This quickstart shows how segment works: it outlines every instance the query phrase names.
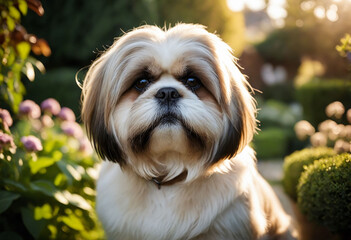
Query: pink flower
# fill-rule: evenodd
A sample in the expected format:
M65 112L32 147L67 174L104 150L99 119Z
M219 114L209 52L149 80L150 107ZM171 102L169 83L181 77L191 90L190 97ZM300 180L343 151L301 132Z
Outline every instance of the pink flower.
M310 141L313 147L326 146L327 144L327 138L323 133L319 132L318 132L314 134L313 134L310 139Z
M27 116L30 118L36 119L40 117L41 113L40 107L33 101L31 100L26 100L22 102L19 107L19 113L23 115Z
M7 111L9 110L3 109L0 108L0 119L2 119L3 124L7 126L8 127L12 126L13 122L12 118L9 112Z
M24 136L21 138L21 142L22 142L26 150L30 152L34 152L41 151L43 148L41 141L36 137L31 135L29 136Z
M60 111L61 109L60 105L58 101L52 98L49 98L45 100L41 103L41 109L45 112L47 112L53 115L57 115Z
M344 113L345 111L345 109L342 103L338 101L335 101L327 106L325 112L326 110L326 115L329 117L335 117L336 119L340 119Z
M83 135L83 131L81 127L78 123L74 122L65 121L61 123L61 128L66 135L71 136L77 138L81 138Z
M54 122L51 117L52 116L44 115L43 115L41 119L41 122L44 127L49 127L49 128L54 126Z
M7 149L13 147L15 147L14 140L13 142L13 137L5 133L1 132L0 133L0 151L4 150L2 149Z
M351 152L351 145L350 143L340 139L337 141L336 142L334 146L334 150L338 153L349 152Z
M61 120L66 121L68 121L75 122L76 118L74 113L70 108L64 107L63 107L59 113L58 116Z
M315 133L315 129L314 128L309 122L305 120L300 120L302 121L297 122L294 127L295 132L298 138L298 139L303 140L307 138L309 136L313 135Z
M346 114L348 122L351 124L351 109L348 109L347 113Z

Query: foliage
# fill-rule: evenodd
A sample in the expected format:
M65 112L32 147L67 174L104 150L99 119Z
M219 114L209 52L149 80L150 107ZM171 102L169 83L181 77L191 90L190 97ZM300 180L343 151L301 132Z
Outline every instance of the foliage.
M299 66L301 60L301 56L305 53L312 49L312 43L307 41L295 41L299 39L304 39L308 33L302 29L294 27L289 28L284 28L275 30L263 41L259 43L255 46L260 55L267 61L276 64L288 64L292 65L296 67Z
M255 136L254 140L253 141L254 148L257 153L257 155L258 159L273 158L280 158L284 156L285 153L286 155L288 144L289 136L289 132L281 128L271 127L270 128L266 128L259 132L259 134Z
M41 59L47 68L58 67L64 65L68 65L80 68L84 66L89 65L99 51L103 50L103 46L110 46L115 38L121 36L124 31L128 31L143 24L155 24L162 27L172 25L178 22L188 22L204 24L208 26L210 31L215 32L220 35L234 48L239 50L235 52L239 55L244 43L244 21L242 13L232 13L227 9L225 0L215 1L210 0L200 1L201 0L191 1L184 0L178 1L154 0L134 0L102 1L88 0L84 1L78 0L52 0L42 2L46 12L42 18L36 18L31 12L24 20L24 25L30 30L47 39L55 54L47 59Z
M289 155L284 158L283 173L283 187L288 196L295 201L297 200L297 187L299 179L306 166L321 158L329 157L336 154L333 149L324 147L318 148L307 148L293 153Z
M296 149L294 134L292 129L294 125L301 117L301 112L298 106L294 104L289 105L280 101L271 99L264 101L258 98L258 105L259 109L257 117L260 123L259 128L261 129L255 137L253 141L255 150L259 159L272 158L280 158L292 151Z
M305 172L301 176L298 187L298 205L302 212L311 220L319 223L325 226L333 232L344 234L346 236L350 236L351 232L351 158L351 154L344 153L336 156L316 161L306 168Z
M22 73L26 74L27 78L32 81L34 80L34 66L38 68L39 70L44 71L44 67L40 62L29 56L31 49L35 49L37 53L41 54L50 55L50 49L44 39L38 39L33 35L28 34L22 25L20 25L22 15L26 15L29 6L32 10L37 10L41 6L40 1L36 0L29 1L29 4L24 0L0 0L0 7L1 14L0 19L1 23L0 34L0 59L1 63L0 68L0 99L7 103L15 113L18 109L18 106L22 99L25 89L21 81L21 75ZM32 2L39 3L39 5L34 6Z
M36 102L40 102L50 97L57 99L61 104L70 108L79 116L80 112L80 104L79 106L81 90L77 85L75 81L75 76L79 69L80 68L72 68L66 67L64 68L58 68L47 71L45 75L39 75L36 77L36 81L25 85L27 91L26 98L32 99Z
M346 109L351 108L351 82L339 79L314 79L314 80L296 89L296 96L299 102L303 108L303 118L310 122L315 128L320 122L324 121L327 117L324 110L325 110L326 106L332 102L337 101L344 103ZM346 119L343 119L343 122L346 122Z
M63 108L60 112L60 107L54 99L50 99L42 103L43 114L38 118L40 114L32 114L35 109L36 113L37 105L33 102L27 100L27 105L21 104L19 119L14 127L9 128L12 123L6 114L0 114L0 134L9 136L14 141L6 143L0 141L0 239L10 236L15 239L101 239L103 234L94 211L96 170L97 162L96 157L91 155L92 150L79 125L75 123L73 113L67 108Z
M338 54L335 50L335 46L339 43L340 38L350 31L351 25L351 21L349 21L349 15L351 8L351 3L348 1L320 0L287 0L286 8L287 12L287 16L285 19L285 24L286 28L298 28L305 33L304 35L294 36L290 39L287 39L286 45L289 46L290 42L294 42L297 46L305 45L309 47L303 50L301 57L309 57L310 59L317 60L323 64L326 68L326 76L331 77L343 77L347 72L346 63ZM321 12L322 14L318 18L316 12ZM328 38L328 42L324 40Z

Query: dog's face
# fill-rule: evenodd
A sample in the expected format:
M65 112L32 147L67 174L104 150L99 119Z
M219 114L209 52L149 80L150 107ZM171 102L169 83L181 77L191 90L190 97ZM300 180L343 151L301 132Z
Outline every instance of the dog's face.
M145 179L163 176L166 181L186 171L188 172L186 182L194 179L222 160L233 156L242 150L251 139L255 129L255 104L249 92L247 82L236 66L230 48L216 36L207 32L203 27L197 25L181 24L164 31L156 27L146 26L129 32L118 40L92 64L84 80L82 118L86 125L87 131L98 154L104 159L119 163L122 168L130 169Z

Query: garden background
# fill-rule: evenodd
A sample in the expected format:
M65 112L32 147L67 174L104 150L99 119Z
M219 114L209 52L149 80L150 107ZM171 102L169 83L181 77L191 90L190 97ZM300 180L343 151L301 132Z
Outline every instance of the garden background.
M177 1L163 0L84 0L0 0L1 19L0 38L1 73L0 78L0 108L8 110L12 123L4 112L0 112L0 154L1 159L0 194L0 239L103 239L103 232L94 212L94 203L96 170L99 160L92 152L80 125L80 89L76 81L81 82L88 67L96 57L125 32L144 24L172 27L178 22L205 24L209 31L217 34L232 47L244 74L254 88L259 110L258 117L260 130L254 139L252 145L257 153L259 164L274 161L281 168L284 157L304 147L325 145L333 148L336 141L342 138L344 152L350 152L350 135L324 141L317 137L310 143L308 134L312 138L320 123L331 117L340 126L349 126L347 110L351 108L351 36L351 0L181 0ZM342 103L343 112L340 117L327 113L324 108L336 101ZM308 120L307 128L313 128L313 132L297 135L293 129L300 120ZM23 139L31 135L41 142L35 146L37 140ZM279 179L271 184L281 185ZM343 128L342 133L350 131Z

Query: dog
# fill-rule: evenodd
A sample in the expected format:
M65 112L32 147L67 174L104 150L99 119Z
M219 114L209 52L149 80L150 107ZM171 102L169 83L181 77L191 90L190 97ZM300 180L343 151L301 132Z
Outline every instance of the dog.
M155 26L143 26L126 33L93 62L84 79L82 90L82 119L86 127L87 133L98 155L103 159L97 185L96 209L108 239L135 240L220 239L291 239L291 219L283 210L272 189L257 171L255 155L249 144L256 131L256 105L252 94L252 89L239 69L230 47L216 35L208 32L203 25L178 24L172 28L162 29Z

